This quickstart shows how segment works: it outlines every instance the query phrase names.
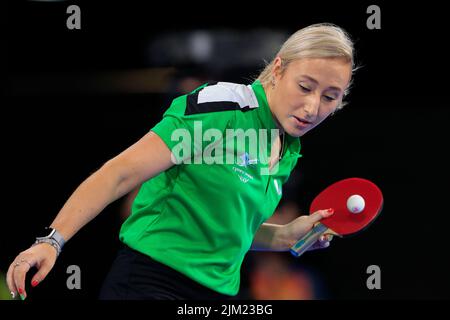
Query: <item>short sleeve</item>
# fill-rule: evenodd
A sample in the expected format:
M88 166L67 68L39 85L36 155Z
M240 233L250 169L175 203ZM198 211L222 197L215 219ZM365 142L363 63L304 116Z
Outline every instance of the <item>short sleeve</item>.
M235 108L232 101L226 101L226 99L217 103L219 101L210 101L199 99L199 95L207 85L205 85L188 94L181 96L173 100L170 106L163 115L163 119L150 130L155 132L165 143L172 152L177 164L182 163L191 163L194 157L198 156L203 152L204 148L212 142L218 142L219 135L223 138L227 128L232 128L235 117Z

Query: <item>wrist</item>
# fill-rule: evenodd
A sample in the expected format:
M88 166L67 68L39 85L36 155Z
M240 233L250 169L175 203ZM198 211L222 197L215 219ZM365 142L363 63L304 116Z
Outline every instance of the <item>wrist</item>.
M289 251L291 244L289 233L289 229L287 225L278 225L276 229L275 230L273 240L273 249L276 251Z
M56 253L56 257L58 257L61 252L61 249L57 243L49 239L40 239L42 240L37 240L32 244L32 248L33 247L40 244L46 244L49 246L53 247L54 250L55 248Z
M50 227L46 227L42 232L41 236L36 237L36 240L33 246L41 243L45 243L49 244L55 248L57 252L57 257L60 254L65 243L65 240L61 234L55 229Z

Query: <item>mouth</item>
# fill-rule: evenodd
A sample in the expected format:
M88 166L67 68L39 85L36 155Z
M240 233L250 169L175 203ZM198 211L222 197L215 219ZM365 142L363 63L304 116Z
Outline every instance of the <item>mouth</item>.
M308 121L303 119L304 118L296 117L298 116L293 116L294 118L297 122L298 123L303 126L306 126L311 124L312 123Z

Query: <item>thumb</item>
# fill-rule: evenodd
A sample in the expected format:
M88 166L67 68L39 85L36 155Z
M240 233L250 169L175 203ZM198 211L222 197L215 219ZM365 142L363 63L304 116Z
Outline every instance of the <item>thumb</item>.
M332 208L325 210L319 210L315 212L309 216L310 222L314 224L320 221L321 219L329 217L334 214L334 209Z
M36 273L33 277L31 281L31 285L34 287L35 287L46 278L46 277L53 267L53 264L48 261L49 260L44 260L39 267L37 272Z

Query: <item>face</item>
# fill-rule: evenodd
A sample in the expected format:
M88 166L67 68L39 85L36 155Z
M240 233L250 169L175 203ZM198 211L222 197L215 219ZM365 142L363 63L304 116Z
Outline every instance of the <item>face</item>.
M351 64L342 58L305 58L292 61L282 73L281 58L277 57L274 62L274 66L272 73L275 85L269 84L265 87L265 90L270 108L279 128L294 137L300 137L312 129L334 112L342 100L344 91L348 85L351 78Z

